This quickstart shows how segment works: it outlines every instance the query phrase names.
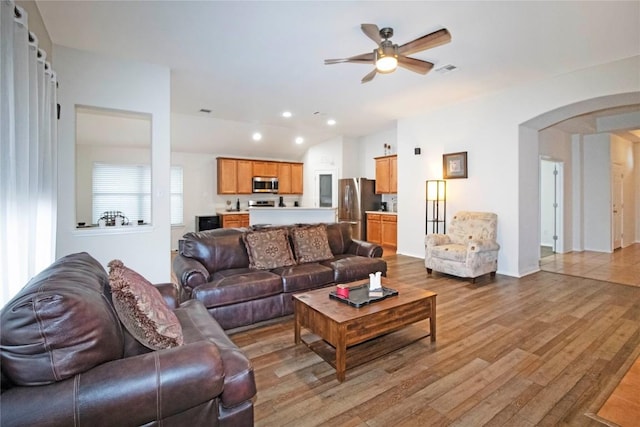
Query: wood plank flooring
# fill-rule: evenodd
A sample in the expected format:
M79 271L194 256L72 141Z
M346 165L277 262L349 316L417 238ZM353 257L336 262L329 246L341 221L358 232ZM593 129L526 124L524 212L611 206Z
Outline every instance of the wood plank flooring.
M471 426L523 426L546 425L602 426L590 416L597 412L640 353L640 288L543 271L520 279L498 275L493 279L486 275L474 283L436 273L428 277L421 259L398 255L385 256L389 267L388 277L438 293L437 302L438 335L435 344L425 339L368 363L349 370L343 383L337 382L334 369L303 344L294 345L292 316L230 335L254 363L258 393L255 403L255 422L257 426L433 426L448 425Z

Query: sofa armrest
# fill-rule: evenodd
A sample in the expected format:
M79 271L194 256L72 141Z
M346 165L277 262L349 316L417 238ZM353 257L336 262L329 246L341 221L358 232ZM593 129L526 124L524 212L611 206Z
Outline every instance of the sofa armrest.
M218 397L223 391L224 370L219 351L215 344L202 341L182 346L108 362L69 379L48 385L27 387L15 387L2 394L2 407L0 423L6 425L144 425L182 412Z
M346 253L362 256L373 258L382 257L383 249L380 245L373 243L356 239L352 239L352 241Z
M186 257L179 254L173 259L173 271L178 280L180 285L190 294L192 289L208 281L209 275L208 271L205 266L195 259Z
M167 304L172 310L179 307L180 303L186 299L183 292L182 287L173 283L169 282L170 283L161 283L153 284L154 287L159 290L162 296Z
M451 240L449 236L444 234L440 234L434 233L436 234L427 234L425 237L425 246L430 247L443 245L452 243L451 242Z

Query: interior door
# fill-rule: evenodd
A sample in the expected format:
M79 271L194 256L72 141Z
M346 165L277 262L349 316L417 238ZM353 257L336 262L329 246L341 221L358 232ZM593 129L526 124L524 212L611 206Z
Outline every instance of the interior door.
M622 243L623 233L622 229L623 211L623 181L624 177L622 171L622 167L617 164L613 164L612 169L612 229L612 249L614 250L622 247Z

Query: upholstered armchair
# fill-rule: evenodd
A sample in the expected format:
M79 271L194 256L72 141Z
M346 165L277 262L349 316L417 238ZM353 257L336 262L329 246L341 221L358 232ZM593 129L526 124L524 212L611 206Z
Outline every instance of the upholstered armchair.
M497 215L493 213L461 211L454 216L449 226L447 234L428 234L425 238L425 266L429 275L433 270L461 277L471 278L474 283L476 278L489 272L493 277L497 270L497 259L500 246L496 241L497 225Z

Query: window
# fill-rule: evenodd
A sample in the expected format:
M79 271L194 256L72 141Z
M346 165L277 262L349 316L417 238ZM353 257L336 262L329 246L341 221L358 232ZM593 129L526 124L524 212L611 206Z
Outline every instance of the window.
M171 211L171 225L179 225L183 224L183 168L179 166L173 166L171 169L171 181L170 185L171 189L170 199Z
M96 162L93 166L92 209L92 220L94 224L108 211L120 211L131 222L142 220L146 223L151 223L151 174L149 165L108 164ZM171 192L170 196L171 212L171 224L183 224L183 172L182 167L171 167Z

